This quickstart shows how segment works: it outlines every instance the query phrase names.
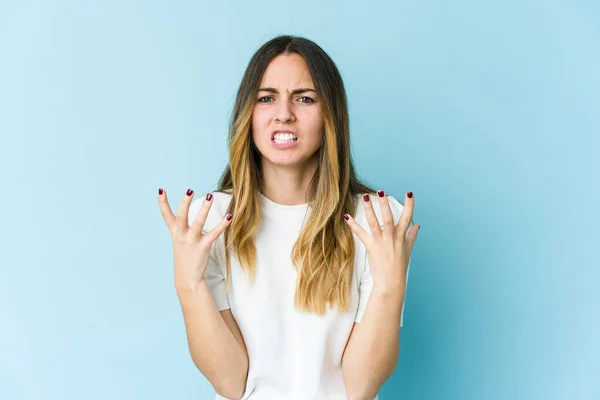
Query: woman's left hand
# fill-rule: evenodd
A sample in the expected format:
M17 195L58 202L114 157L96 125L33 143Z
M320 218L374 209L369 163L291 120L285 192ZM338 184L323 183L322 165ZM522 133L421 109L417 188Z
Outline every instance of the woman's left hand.
M404 206L397 225L395 225L393 215L387 197L381 189L377 197L380 205L383 222L383 230L375 212L369 194L364 194L363 199L367 221L371 231L370 234L351 217L346 213L345 218L353 231L366 247L374 286L381 289L398 289L405 290L408 265L420 225L415 225L409 230L410 223L413 217L414 203L412 192L406 193Z

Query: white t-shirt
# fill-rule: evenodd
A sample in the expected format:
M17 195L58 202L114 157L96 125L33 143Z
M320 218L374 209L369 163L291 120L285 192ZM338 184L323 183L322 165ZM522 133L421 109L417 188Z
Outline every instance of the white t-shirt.
M230 252L231 278L227 293L224 292L226 271L223 233L213 244L205 277L217 307L220 311L230 308L244 338L249 358L249 368L246 386L242 399L259 400L289 399L294 400L326 400L347 399L341 367L341 358L354 323L361 321L373 283L365 247L355 234L355 257L354 272L351 285L351 305L349 311L342 314L328 306L326 314L322 316L297 311L294 307L294 299L297 274L291 260L292 248L312 209L306 204L289 206L277 204L259 193L263 221L255 237L257 252L256 278L253 285L246 277L234 253ZM213 192L214 198L203 231L209 231L225 217L231 198L231 193ZM357 195L358 199L357 212L352 216L364 229L370 232L361 195ZM387 196L394 216L394 223L398 222L403 206L393 196ZM190 224L196 216L204 199L199 197L190 204L189 219ZM376 214L381 224L381 210L375 193L370 197ZM402 307L401 326L403 321L404 307ZM216 400L226 399L217 394Z

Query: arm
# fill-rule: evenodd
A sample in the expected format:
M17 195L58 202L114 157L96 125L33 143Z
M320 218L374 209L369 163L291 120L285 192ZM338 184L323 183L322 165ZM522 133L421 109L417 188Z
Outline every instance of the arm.
M195 289L177 287L177 294L181 304L184 318L189 348L193 362L196 366L212 385L217 393L231 399L240 399L245 390L249 362L246 348L240 330L229 309L219 312L208 286L205 280L201 280Z
M368 300L364 315L360 323L355 323L342 357L342 371L347 392L350 400L373 400L384 383L392 374L398 361L399 352L401 315L405 294L405 284L398 287L382 287L374 286Z

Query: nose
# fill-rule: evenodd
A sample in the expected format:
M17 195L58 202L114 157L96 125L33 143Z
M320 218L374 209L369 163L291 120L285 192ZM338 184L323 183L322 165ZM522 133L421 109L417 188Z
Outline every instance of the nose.
M289 105L287 101L280 101L280 105L276 111L275 118L276 122L281 123L283 123L293 121L294 117L294 116Z

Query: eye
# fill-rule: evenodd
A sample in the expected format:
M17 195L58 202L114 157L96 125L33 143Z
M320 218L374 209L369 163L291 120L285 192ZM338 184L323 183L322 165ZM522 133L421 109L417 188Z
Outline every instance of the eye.
M315 101L311 98L306 96L302 96L304 97L301 97L301 99L307 99L310 100L306 103L309 104L313 104Z
M270 96L265 96L260 98L259 97L258 102L262 103L266 103L263 101L261 101L267 98L273 98Z

